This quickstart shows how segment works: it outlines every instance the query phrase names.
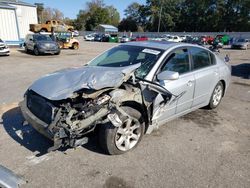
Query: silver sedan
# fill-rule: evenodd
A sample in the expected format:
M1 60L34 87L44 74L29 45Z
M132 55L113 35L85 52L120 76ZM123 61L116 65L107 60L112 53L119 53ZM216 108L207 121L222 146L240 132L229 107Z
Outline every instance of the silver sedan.
M20 104L22 112L26 120L38 131L54 141L54 145L49 151L67 146L74 147L85 144L88 140L89 133L95 130L99 131L100 146L109 154L122 154L135 148L145 133L149 134L155 129L173 119L205 106L212 109L218 106L226 92L230 82L231 68L229 64L220 59L217 55L207 49L197 45L169 42L150 42L133 42L120 45L108 50L83 67L60 71L47 75L34 82L27 90L24 99Z

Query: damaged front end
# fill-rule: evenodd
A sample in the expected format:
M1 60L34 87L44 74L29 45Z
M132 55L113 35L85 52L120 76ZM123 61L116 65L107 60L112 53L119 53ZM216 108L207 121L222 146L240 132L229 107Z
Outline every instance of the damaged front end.
M65 99L55 100L47 99L50 97L45 97L32 89L37 87L32 87L26 92L24 101L20 103L21 110L25 119L39 132L54 141L54 146L48 149L51 151L67 146L76 147L84 144L88 142L87 134L93 131L97 125L105 126L105 123L111 122L114 126L118 127L127 119L131 117L120 107L126 103L134 103L144 106L141 88L134 80L128 80L130 76L125 75L122 83L115 87L107 87L97 90L90 88L84 88L74 92L71 96Z
M36 130L44 135L54 141L54 146L49 150L55 150L63 146L77 147L77 146L85 144L87 141L86 134L94 130L95 126L103 120L102 118L108 114L109 110L108 101L110 97L106 95L101 96L95 99L87 98L83 98L81 95L75 98L58 101L51 101L44 98L31 90L29 90L26 95L24 101L20 104L22 112L25 118Z

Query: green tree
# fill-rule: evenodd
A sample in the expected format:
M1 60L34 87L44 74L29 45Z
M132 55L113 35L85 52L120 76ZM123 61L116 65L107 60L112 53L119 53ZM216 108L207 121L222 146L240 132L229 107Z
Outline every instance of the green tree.
M107 9L109 17L109 19L108 23L115 26L118 26L120 21L120 15L116 8L115 8L112 6L106 6L105 9Z
M124 18L120 23L118 26L119 31L124 32L124 31L128 32L129 31L134 32L138 30L138 28L137 24L135 20L131 19L131 17L127 18Z
M131 4L124 10L126 17L125 21L126 20L130 22L133 20L133 24L135 22L137 26L137 28L142 28L140 29L145 30L147 28L148 20L148 7L145 6L135 2Z
M151 31L156 31L158 30L158 26L159 24L160 23L160 31L174 31L176 27L176 23L178 22L180 14L179 3L180 5L181 0L147 0L146 6L148 7L149 17L149 19L148 17L150 23L148 27L150 28L147 28ZM161 19L160 22L159 21L161 15Z
M120 18L119 12L112 6L105 6L105 5L102 0L93 0L91 1L86 3L86 9L84 10L80 10L77 16L77 18L75 22L76 27L78 30L82 30L82 29L90 31L94 30L97 25L102 24L111 24L116 26L119 24Z

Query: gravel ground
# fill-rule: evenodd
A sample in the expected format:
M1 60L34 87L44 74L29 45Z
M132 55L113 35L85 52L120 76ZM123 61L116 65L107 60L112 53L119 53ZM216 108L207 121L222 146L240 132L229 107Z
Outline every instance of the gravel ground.
M80 50L75 51L71 50L63 50L60 56L38 56L28 55L18 49L11 49L11 57L0 57L0 164L8 168L23 177L28 182L21 187L65 187L69 188L82 187L86 188L101 187L109 188L122 187L175 187L219 187L246 188L250 187L250 71L250 51L223 49L221 55L229 54L231 58L232 70L232 83L220 106L216 110L210 111L201 109L170 122L150 135L146 135L136 149L126 154L118 156L111 156L104 154L98 145L97 137L94 133L88 144L82 147L49 153L45 152L52 143L33 130L29 125L23 126L21 122L23 119L17 106L27 88L34 80L47 73L73 66L81 66L100 53L117 44L86 42L82 41Z

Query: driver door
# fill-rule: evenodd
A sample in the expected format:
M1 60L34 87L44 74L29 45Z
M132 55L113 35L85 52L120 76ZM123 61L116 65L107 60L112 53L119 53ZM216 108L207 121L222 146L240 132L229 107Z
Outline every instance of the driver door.
M154 102L153 119L160 123L161 121L163 123L176 116L187 111L191 108L193 102L195 83L195 79L194 75L191 71L190 56L187 48L178 48L171 52L163 63L158 73L165 71L173 71L179 73L179 78L175 80L156 80L156 82L168 90L173 95L170 101L163 105L162 100L162 96L158 95Z

